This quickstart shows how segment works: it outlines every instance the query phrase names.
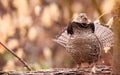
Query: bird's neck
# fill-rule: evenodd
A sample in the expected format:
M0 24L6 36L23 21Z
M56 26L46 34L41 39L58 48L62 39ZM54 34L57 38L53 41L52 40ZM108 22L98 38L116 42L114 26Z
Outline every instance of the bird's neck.
M88 34L92 33L92 29L88 28L78 28L80 29L76 28L74 30L74 34Z

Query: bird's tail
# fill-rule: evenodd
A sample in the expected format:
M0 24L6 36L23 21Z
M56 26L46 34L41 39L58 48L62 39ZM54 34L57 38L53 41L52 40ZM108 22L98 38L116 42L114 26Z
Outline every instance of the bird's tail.
M99 40L102 46L102 48L108 47L112 47L114 43L113 40L113 33L112 28L111 30L108 26L107 28L107 25L95 24L95 32L94 32L97 37ZM71 36L67 34L67 29L66 31L67 28L66 27L55 37L54 41L65 47L66 47L68 41L70 37Z
M101 44L102 44L102 48L108 47L112 47L114 43L113 37L113 33L112 28L111 30L108 26L107 28L107 25L95 24L95 34L98 38Z
M67 34L67 28L66 26L63 30L58 33L58 35L52 40L58 43L64 47L66 47L68 41L70 37L71 36Z

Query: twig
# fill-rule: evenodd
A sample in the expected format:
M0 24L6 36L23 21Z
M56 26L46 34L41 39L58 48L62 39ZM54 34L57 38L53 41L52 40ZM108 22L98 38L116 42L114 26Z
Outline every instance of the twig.
M2 43L0 42L1 45L8 51L13 55L22 63L23 63L26 68L30 71L31 71L31 68L28 66L26 62L17 56L13 51L8 48Z
M96 9L98 12L100 16L101 14L102 16L101 18L101 21L105 23L106 22L104 18L104 16L103 18L104 13L103 15L102 14L102 12L100 6L97 1L98 0L92 0L93 3L96 8Z

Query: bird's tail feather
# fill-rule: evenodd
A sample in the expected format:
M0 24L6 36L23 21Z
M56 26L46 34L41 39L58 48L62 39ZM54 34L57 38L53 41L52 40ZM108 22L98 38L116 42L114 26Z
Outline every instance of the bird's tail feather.
M58 43L64 47L66 47L66 45L70 37L71 36L67 34L66 26L55 38L54 40L53 38L54 41Z
M114 43L113 40L113 31L111 29L104 25L99 24L95 24L95 32L94 32L97 37L102 45L102 48L108 47L112 47ZM70 37L71 36L67 34L67 32L66 27L55 37L54 41L58 43L64 47L66 47L68 41Z
M100 41L103 47L103 48L108 47L112 47L114 43L113 38L113 33L112 29L111 29L108 27L104 25L96 24L95 25L95 33L98 38Z

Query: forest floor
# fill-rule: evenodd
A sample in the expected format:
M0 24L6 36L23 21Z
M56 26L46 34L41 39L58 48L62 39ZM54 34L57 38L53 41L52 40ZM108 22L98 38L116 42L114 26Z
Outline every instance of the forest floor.
M112 69L111 66L101 65L97 65L96 68L91 68L89 67L77 69L78 68L60 68L46 69L42 69L35 71L24 71L26 72L22 71L24 72L20 71L22 72L18 71L14 71L2 72L4 71L0 72L0 75L110 75L112 73Z

